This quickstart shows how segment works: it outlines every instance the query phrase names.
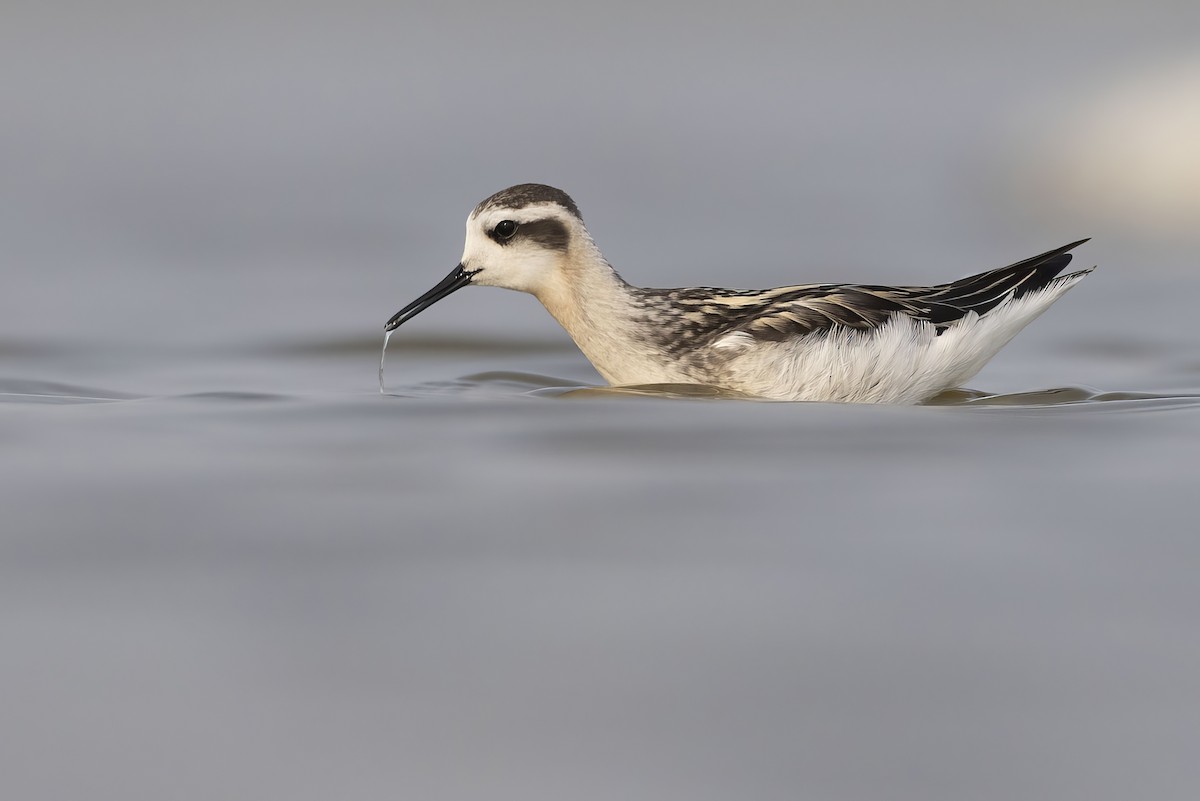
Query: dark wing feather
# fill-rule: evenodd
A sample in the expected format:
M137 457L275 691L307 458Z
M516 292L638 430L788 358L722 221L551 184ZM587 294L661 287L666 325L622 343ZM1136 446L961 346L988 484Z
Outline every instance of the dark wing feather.
M794 336L837 327L862 330L879 327L896 314L920 315L925 308L915 304L904 293L893 288L846 285L834 285L809 288L796 288L772 298L761 306L745 310L746 314L726 332L744 331L758 339L780 341Z
M741 306L736 322L731 318L719 335L742 331L758 339L776 341L838 327L856 330L867 330L879 327L897 313L932 323L940 331L972 311L982 316L1010 296L1017 298L1046 288L1073 259L1069 251L1089 240L1084 239L1008 266L932 287L895 287L864 285L823 285L772 290L761 306Z
M989 311L1011 294L1017 298L1044 288L1064 270L1073 258L1069 251L1089 240L1084 239L1002 268L971 276L950 283L928 288L912 288L913 292L918 294L927 301L962 309L961 317L969 310L981 315Z
M838 329L865 331L877 329L898 314L933 324L939 333L969 313L985 314L1010 296L1019 297L1048 287L1072 259L1068 251L1088 240L1082 240L1011 265L944 284L926 287L898 287L846 284L817 284L761 290L731 290L709 287L669 289L637 289L647 334L664 350L675 354L713 343L732 333L745 333L759 340L776 341Z

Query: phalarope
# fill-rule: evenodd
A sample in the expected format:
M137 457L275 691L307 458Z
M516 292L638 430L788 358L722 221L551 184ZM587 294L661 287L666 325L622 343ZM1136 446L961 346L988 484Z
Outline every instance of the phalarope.
M844 284L810 284L759 290L737 290L707 287L664 289L635 287L625 282L604 258L586 228L577 205L565 192L543 184L520 184L487 197L468 216L462 261L434 288L395 314L384 327L388 335L427 307L470 283L530 292L554 316L601 375L612 385L707 384L770 399L906 404L924 401L973 377L1010 339L1095 268L1061 275L1079 241L1005 267L936 286L921 287Z

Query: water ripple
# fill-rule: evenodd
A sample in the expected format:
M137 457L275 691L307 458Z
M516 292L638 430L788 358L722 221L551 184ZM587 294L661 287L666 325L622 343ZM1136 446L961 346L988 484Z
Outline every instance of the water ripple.
M55 404L59 405L101 403L106 403L140 398L140 396L91 387L48 381L0 377L0 403L39 404Z
M1091 411L1159 411L1200 406L1200 394L1185 393L1175 394L1163 394L1135 391L1103 391L1081 386L1072 386L1006 394L991 394L970 390L951 390L931 400L927 405L967 408L1040 410L1055 409L1084 409Z
M525 397L570 400L613 400L632 399L748 401L782 403L715 386L694 384L661 384L617 387L588 385L575 381L543 375L506 371L494 371L471 374L451 380L414 384L388 393L391 397L412 398L482 397L495 399ZM1112 411L1156 411L1200 407L1200 393L1165 394L1139 391L1105 391L1083 386L1066 386L1012 393L993 393L965 388L945 391L923 405L934 407L1000 410L1061 409L1067 408Z

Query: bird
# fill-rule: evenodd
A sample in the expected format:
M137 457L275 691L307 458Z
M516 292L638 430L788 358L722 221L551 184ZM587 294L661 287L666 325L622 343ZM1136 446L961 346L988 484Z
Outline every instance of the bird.
M562 326L601 376L612 386L701 384L769 400L899 404L920 404L971 379L1014 336L1096 268L1062 274L1083 239L1003 267L934 286L888 286L846 283L801 284L754 291L711 287L645 288L628 284L606 260L595 243L574 200L561 189L528 182L504 189L482 200L467 217L464 249L460 262L441 282L393 315L385 325L385 337L435 303L468 285L494 286L532 294Z

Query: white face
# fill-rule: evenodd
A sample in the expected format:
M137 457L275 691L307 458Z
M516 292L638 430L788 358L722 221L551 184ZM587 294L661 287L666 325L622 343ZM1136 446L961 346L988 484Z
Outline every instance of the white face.
M536 294L543 290L560 275L572 245L583 233L580 221L556 203L538 203L518 209L504 208L490 208L469 217L466 223L466 238L461 263L466 270L474 273L471 283L478 285L496 286Z
M530 203L517 209L491 206L469 216L466 226L466 241L460 265L433 288L395 314L385 326L385 331L391 331L446 296L470 284L495 286L536 294L545 304L547 296L561 292L571 252L591 242L581 220L556 202Z

